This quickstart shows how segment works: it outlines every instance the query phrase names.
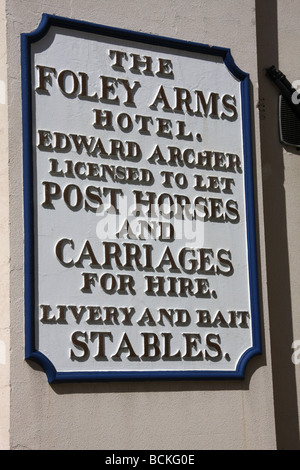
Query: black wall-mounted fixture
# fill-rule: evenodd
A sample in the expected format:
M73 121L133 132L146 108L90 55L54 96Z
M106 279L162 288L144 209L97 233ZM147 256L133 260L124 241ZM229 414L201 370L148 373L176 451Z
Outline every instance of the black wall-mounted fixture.
M282 144L290 145L300 149L300 95L297 91L287 79L285 75L274 66L270 66L267 70L268 75L277 86L281 93L279 96L279 130L280 140Z

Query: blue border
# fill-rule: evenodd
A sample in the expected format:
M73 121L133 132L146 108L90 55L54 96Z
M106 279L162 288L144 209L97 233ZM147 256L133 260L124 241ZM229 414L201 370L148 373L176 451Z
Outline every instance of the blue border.
M55 16L44 13L38 27L34 32L21 34L22 101L23 137L23 167L24 189L24 222L25 244L24 250L25 264L25 359L32 360L42 366L47 375L49 383L70 382L86 382L132 380L137 381L155 380L220 379L244 379L247 362L254 356L261 353L261 340L257 262L254 195L253 186L251 114L249 75L237 67L231 55L230 49L142 33ZM32 130L31 73L31 44L38 41L46 35L51 26L56 26L72 30L104 35L104 36L186 51L221 57L230 72L241 81L242 119L244 154L245 194L247 230L250 296L252 319L253 346L242 355L235 371L174 371L124 372L120 371L98 372L57 372L51 361L43 354L35 349L34 309L35 305L34 275L34 216L33 193Z

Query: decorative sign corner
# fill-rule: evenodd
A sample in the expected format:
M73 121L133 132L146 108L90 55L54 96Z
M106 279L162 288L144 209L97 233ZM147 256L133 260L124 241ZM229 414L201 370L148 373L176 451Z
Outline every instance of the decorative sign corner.
M22 69L25 233L25 299L26 357L41 364L51 382L111 380L130 380L243 378L249 358L261 352L258 300L250 120L249 76L236 66L228 49L149 35L44 14L37 31L22 35Z

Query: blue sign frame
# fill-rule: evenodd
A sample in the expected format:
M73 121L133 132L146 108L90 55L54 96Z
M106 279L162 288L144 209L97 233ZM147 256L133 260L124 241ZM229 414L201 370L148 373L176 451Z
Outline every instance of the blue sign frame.
M237 67L228 48L218 47L212 47L208 45L125 30L51 15L43 13L41 22L36 30L30 33L22 33L21 38L22 96L23 142L24 218L25 247L24 251L25 263L24 271L25 279L25 359L35 361L45 370L49 383L66 382L86 382L131 380L138 381L153 380L244 379L246 366L252 357L261 353L261 342L256 240L253 174L250 93L250 85L249 74L244 72ZM120 371L96 372L58 372L50 360L35 347L35 287L34 212L32 140L32 120L31 45L41 39L48 31L51 26L57 26L80 32L86 32L152 45L162 46L181 51L186 51L220 57L230 72L240 80L242 107L242 129L243 135L245 191L250 295L252 318L252 324L253 346L242 355L235 371L174 371L124 372Z

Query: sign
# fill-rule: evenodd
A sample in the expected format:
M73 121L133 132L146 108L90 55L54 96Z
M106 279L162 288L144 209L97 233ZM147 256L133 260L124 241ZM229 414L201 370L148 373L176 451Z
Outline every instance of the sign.
M249 77L236 66L228 49L148 35L43 14L42 22L36 31L22 35L22 59L24 166L26 359L33 359L43 366L50 382L82 380L242 378L249 358L260 352L260 344L253 195L249 93Z

